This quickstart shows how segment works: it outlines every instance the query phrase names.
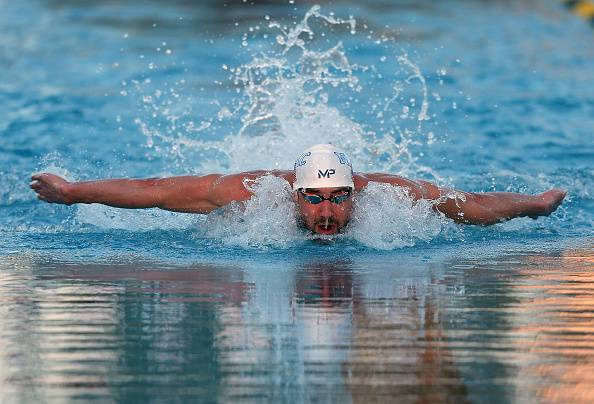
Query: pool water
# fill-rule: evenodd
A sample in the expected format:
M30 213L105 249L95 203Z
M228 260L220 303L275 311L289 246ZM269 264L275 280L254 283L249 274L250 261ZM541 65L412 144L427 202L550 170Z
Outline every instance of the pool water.
M314 3L186 2L70 2L62 0L0 2L0 101L0 312L0 402L95 400L102 401L263 401L286 402L431 401L591 401L594 340L592 269L594 265L594 29L557 2L350 2ZM289 167L302 149L319 142L331 142L349 151L357 171L391 172L469 191L542 192L555 186L569 191L565 203L549 218L515 220L489 227L457 226L422 204L394 203L398 190L372 186L357 200L360 211L342 236L319 240L296 225L290 196L283 181L268 176L254 185L255 197L245 206L232 206L204 217L153 210L120 210L97 205L65 206L40 203L28 187L31 173L48 170L74 180L126 177L146 177Z

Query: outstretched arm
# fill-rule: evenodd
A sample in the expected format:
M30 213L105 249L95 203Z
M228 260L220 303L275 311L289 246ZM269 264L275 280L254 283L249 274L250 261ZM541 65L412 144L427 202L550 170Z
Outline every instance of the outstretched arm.
M489 225L520 217L530 217L534 219L540 216L547 216L556 210L566 196L566 192L559 189L553 189L537 195L529 195L517 193L503 192L473 193L454 191L438 187L432 184L422 181L418 181L431 200L436 200L435 209L441 212L447 217L457 222L462 223L482 225Z
M423 181L413 181L397 175L373 174L360 175L361 185L365 185L369 181L383 182L406 188L415 199L426 199L435 201L434 208L449 218L459 223L482 225L489 225L519 217L527 217L536 218L540 216L546 216L556 210L566 196L566 192L559 189L552 189L546 192L536 195L502 192L476 193L463 192L437 186L429 182Z
M83 182L69 182L54 174L45 173L32 176L31 188L38 194L38 198L47 202L64 204L87 203L97 203L120 208L159 208L172 211L194 213L208 213L233 201L241 201L249 199L251 195L250 191L244 187L244 181L256 178L267 173L263 172L249 172L225 176L218 174L214 174L203 176L186 176L156 179L117 179Z

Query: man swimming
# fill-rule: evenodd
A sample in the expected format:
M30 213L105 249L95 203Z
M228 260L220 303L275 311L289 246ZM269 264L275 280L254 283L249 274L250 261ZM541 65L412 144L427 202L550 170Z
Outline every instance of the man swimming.
M427 181L415 181L396 175L380 173L354 173L350 161L345 153L328 144L320 144L307 149L297 160L292 171L252 171L229 175L213 174L201 176L183 176L166 178L132 179L114 179L85 182L69 182L59 176L48 173L33 175L31 187L38 195L38 199L51 203L70 204L83 203L98 203L114 207L135 209L144 208L157 208L178 212L206 214L235 201L246 201L253 196L246 186L246 181L253 181L262 176L273 175L285 179L292 187L294 200L303 226L315 233L322 234L336 234L349 222L353 208L353 197L371 182L384 183L404 188L414 200L426 199L433 201L433 208L458 223L489 225L519 217L535 218L548 215L557 209L566 195L565 190L553 189L537 195L529 195L504 192L468 193L437 186Z

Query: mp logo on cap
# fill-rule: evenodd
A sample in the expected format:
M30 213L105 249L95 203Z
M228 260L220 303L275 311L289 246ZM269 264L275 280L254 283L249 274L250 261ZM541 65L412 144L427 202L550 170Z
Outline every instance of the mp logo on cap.
M328 169L324 171L320 170L318 170L318 178L330 178L330 176L335 174L335 169Z

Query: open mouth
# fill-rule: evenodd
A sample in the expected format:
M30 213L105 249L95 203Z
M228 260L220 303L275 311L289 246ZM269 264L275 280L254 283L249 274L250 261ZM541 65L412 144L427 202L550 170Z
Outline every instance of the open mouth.
M338 227L335 223L326 221L321 223L316 224L315 228L315 232L319 234L334 234L338 231Z

